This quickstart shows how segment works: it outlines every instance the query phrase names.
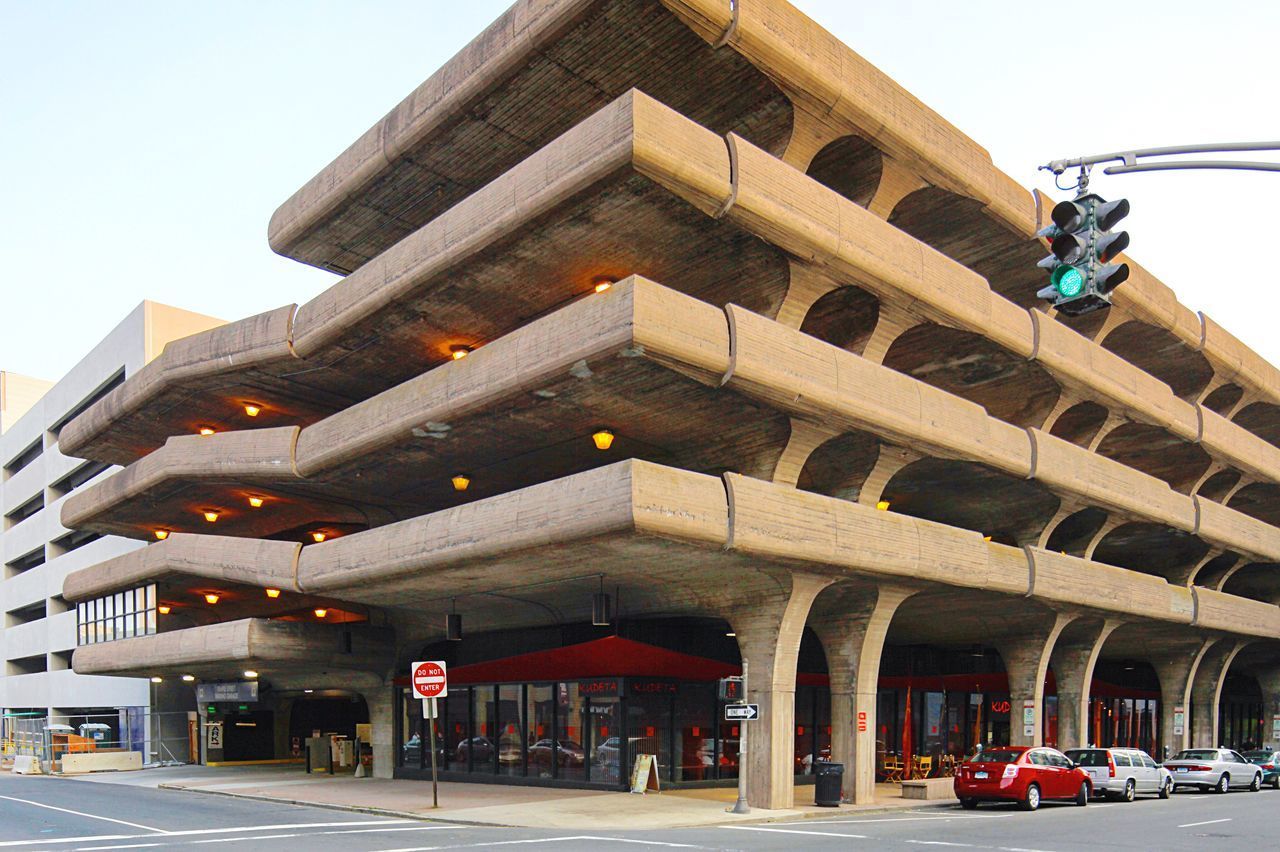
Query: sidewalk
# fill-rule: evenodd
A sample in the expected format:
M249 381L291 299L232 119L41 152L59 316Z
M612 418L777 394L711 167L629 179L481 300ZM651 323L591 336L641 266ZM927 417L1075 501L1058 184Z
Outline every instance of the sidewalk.
M357 779L347 776L306 775L299 766L217 767L186 766L140 770L136 772L74 776L78 782L119 784L192 791L467 824L566 829L654 829L702 826L736 822L767 822L855 813L953 805L953 801L922 801L901 799L897 785L878 785L875 804L832 808L812 805L812 786L796 787L797 807L783 810L754 809L747 816L726 813L736 799L736 789L706 788L637 795L616 792L450 782L439 783L440 809L431 809L431 783L413 780Z

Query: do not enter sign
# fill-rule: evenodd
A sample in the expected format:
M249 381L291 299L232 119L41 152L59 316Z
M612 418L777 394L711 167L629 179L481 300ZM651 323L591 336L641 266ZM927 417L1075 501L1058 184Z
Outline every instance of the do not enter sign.
M446 664L442 661L420 661L412 664L411 682L415 697L423 699L447 697L447 687Z

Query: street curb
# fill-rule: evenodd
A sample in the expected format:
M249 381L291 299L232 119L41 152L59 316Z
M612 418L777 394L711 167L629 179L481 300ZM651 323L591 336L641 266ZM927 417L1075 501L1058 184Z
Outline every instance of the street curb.
M169 784L159 784L156 789L198 793L263 802L311 807L340 811L475 827L512 828L558 830L579 830L571 827L533 826L461 819L374 807L326 803ZM804 813L705 823L666 825L652 828L618 827L594 827L590 830L629 831L654 831L734 825L781 823L820 819L829 816L854 814L858 815L930 810L953 807L958 801L953 799L925 805L880 805L826 809L819 813Z

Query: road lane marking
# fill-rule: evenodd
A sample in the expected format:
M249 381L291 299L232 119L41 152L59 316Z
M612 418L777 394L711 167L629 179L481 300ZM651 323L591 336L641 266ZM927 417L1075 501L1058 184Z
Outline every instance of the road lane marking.
M1223 818L1219 819L1198 822L1186 824L1178 825L1177 828L1186 828L1232 821L1231 818Z
M864 819L828 819L797 822L792 824L799 825L867 824L872 823L906 822L913 821L936 821L1010 818L1015 814L957 815L951 816L932 816L904 817L877 819L872 818Z
M868 836L862 835L833 832L825 832L791 829L757 827L753 826L719 826L724 829L765 832L772 833L784 833L815 836L833 837L853 839L869 839Z
M972 844L953 842L942 841L922 840L907 839L900 842L907 844L924 845L972 848Z
M33 801L0 795L0 799L21 803L87 818L105 821L157 833L167 833L162 829L127 821L95 815Z
M153 831L159 831L166 837L177 837L201 835L317 828L344 828L416 824L417 820L405 819L385 819L377 820L311 823L300 824L296 823L166 831L155 829L147 829ZM0 848L61 844L126 840L154 839L156 835L120 835L85 836L32 840L0 841Z
M572 841L602 841L610 843L623 843L674 848L697 849L707 849L708 847L670 842L587 835L500 841L488 841L464 844L457 844L441 846L410 847L387 850L382 852L437 852L441 850L486 848L498 846L549 843L560 843Z

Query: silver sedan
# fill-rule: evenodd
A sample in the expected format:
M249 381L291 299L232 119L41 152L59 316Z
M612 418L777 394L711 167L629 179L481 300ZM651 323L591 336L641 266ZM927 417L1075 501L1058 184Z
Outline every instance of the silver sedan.
M1261 790L1263 774L1259 767L1249 763L1242 755L1230 749L1192 749L1179 752L1172 758L1164 762L1164 766L1172 773L1175 787L1193 787L1225 793L1231 788L1246 788L1252 791Z

